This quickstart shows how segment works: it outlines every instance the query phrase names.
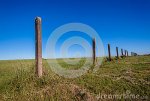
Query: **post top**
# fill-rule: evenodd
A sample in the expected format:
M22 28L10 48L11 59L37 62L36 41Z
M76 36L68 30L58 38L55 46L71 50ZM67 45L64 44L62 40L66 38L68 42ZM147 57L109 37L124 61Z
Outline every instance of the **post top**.
M41 21L41 17L38 17L38 16L34 19L39 20Z
M91 38L94 40L95 42L95 38Z

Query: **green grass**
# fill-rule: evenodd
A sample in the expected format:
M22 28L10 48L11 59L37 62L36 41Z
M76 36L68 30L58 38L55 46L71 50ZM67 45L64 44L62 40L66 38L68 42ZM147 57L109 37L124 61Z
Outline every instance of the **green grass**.
M43 64L44 74L42 78L37 78L35 75L35 68L34 70L35 65L35 61L33 60L18 60L0 61L0 101L56 101L78 101L82 100L85 101L91 98L91 101L96 100L96 96L100 94L122 94L127 92L125 91L129 91L133 94L137 94L141 96L142 97L146 97L148 101L150 98L150 56L139 56L135 57L127 57L118 60L114 59L110 62L103 61L102 65L100 66L98 71L95 73L89 72L82 76L77 78L71 79L64 78L59 76L53 72L51 70L46 60L43 60ZM80 60L77 65L73 65L67 64L61 59L59 59L58 62L61 66L67 69L79 69L85 62L84 58ZM76 59L72 59L72 62L78 61ZM50 60L52 64L54 60ZM141 99L136 99L139 100L140 101L142 98ZM126 99L129 100L133 100L131 99ZM87 66L91 66L89 65L87 64ZM122 100L126 100L124 99L122 98Z

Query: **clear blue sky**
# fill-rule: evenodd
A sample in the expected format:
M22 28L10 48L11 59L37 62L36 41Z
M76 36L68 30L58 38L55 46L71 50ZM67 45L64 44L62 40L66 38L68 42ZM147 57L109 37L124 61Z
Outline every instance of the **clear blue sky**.
M43 53L43 57L45 57L45 50L46 42L51 32L56 28L64 24L72 22L78 22L90 25L92 27L98 32L104 44L106 54L107 56L107 43L111 44L112 55L113 54L115 55L115 46L121 47L128 50L129 52L133 51L139 54L150 53L150 0L0 0L0 60L11 59L27 59L34 58L35 54L34 50L35 48L34 43L35 45L34 39L35 35L34 28L34 18L39 15L42 19L42 27Z

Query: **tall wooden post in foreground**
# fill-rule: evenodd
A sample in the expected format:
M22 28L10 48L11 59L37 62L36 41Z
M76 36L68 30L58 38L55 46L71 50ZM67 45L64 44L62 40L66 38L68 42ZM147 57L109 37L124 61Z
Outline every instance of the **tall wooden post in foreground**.
M122 57L124 54L123 53L123 49L121 49L121 53Z
M116 50L117 58L119 58L118 47L116 47Z
M93 56L93 65L95 65L96 61L96 52L95 48L96 48L95 38L92 39L92 44Z
M110 48L110 44L108 44L108 57L109 55L108 60L111 61L111 55Z
M41 38L42 40L41 35L41 18L40 17L36 17L35 20L35 43L36 41L35 46L35 53L36 67L36 73L38 77L41 77L42 75L42 42Z

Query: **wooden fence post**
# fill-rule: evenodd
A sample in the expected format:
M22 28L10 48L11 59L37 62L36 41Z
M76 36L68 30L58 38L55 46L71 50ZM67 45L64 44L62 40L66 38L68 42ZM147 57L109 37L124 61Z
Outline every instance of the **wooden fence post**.
M133 52L131 52L131 56L133 56Z
M92 44L93 56L93 65L95 65L96 61L96 52L95 48L96 48L95 38L92 39Z
M116 47L117 58L119 58L118 47Z
M126 55L126 50L124 50L125 55L124 53L125 57Z
M111 61L111 53L110 48L110 44L108 44L108 57L109 55L108 60Z
M35 20L35 43L36 41L35 45L36 49L35 47L35 53L36 67L36 73L38 77L41 77L42 75L42 45L41 30L41 18L40 17L36 17Z
M123 49L121 49L121 53L122 57L124 54L123 53Z

